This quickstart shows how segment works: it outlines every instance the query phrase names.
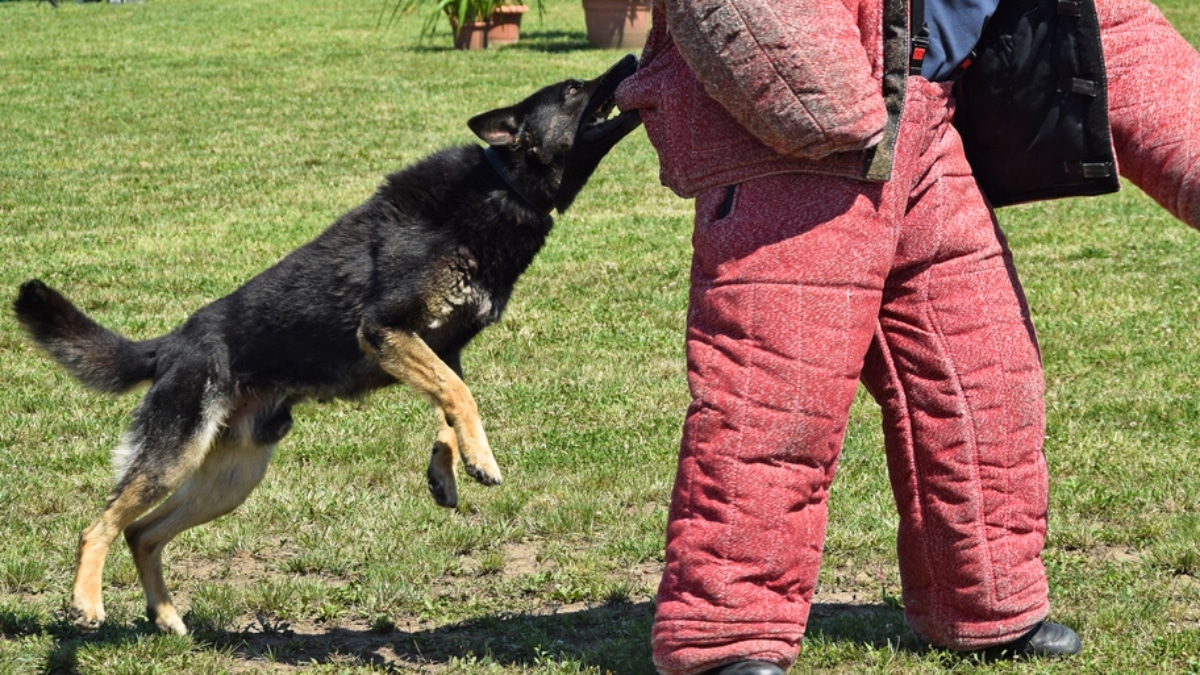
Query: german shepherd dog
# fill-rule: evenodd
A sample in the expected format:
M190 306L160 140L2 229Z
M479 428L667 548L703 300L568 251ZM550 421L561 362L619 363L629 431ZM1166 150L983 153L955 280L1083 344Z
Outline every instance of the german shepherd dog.
M516 281L542 246L552 226L551 210L565 211L610 149L641 123L636 113L612 114L614 89L637 68L631 54L593 81L568 80L541 89L517 104L477 115L467 125L484 143L445 149L391 175L367 202L343 215L324 232L230 294L203 307L173 331L149 340L132 341L96 323L59 293L37 279L23 283L12 307L31 339L83 384L100 392L121 393L147 380L151 382L113 456L117 482L98 518L81 533L70 614L79 629L96 630L105 619L101 590L103 564L113 541L123 531L146 596L148 617L162 630L185 635L187 630L172 602L162 574L162 550L177 534L234 510L261 481L274 448L292 426L291 408L301 400L359 396L399 380L428 397L440 421L427 474L430 492L439 505L457 505L456 467L461 459L467 473L485 486L501 483L501 473L490 449L473 396L461 378L460 352L479 331L500 318Z

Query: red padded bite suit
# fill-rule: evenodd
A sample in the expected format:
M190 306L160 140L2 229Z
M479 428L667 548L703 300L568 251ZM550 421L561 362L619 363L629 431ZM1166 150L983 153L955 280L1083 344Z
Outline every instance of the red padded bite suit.
M884 73L880 31L885 0L817 0L789 3L658 0L656 25L639 73L618 92L622 109L639 108L662 162L662 180L682 196L696 198L692 282L686 340L691 393L669 518L666 562L652 638L655 663L663 674L690 675L737 660L758 659L787 665L795 660L807 621L825 534L826 505L855 388L860 379L882 407L889 474L900 518L897 541L906 619L918 637L955 650L981 648L1014 640L1047 615L1049 590L1040 557L1045 535L1047 495L1042 375L1034 332L1009 253L989 205L976 186L955 131L949 86L909 77L888 181L874 184L853 178L861 153L884 137L882 100L872 103ZM1147 0L1096 0L1105 50L1113 140L1122 172L1182 219L1200 228L1200 58ZM735 19L770 33L760 55L733 40L712 56L688 41L737 25ZM781 55L815 35L839 47L775 70ZM792 122L755 124L755 115L777 115ZM711 4L718 14L680 9ZM661 29L670 14L674 36ZM708 73L706 88L692 71ZM707 26L695 17L718 17Z

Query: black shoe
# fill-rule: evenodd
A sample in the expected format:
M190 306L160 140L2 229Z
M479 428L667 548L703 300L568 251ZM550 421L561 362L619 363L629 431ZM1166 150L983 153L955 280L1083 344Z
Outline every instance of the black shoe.
M785 671L778 666L772 663L760 661L740 661L716 668L705 672L703 675L785 675Z
M990 660L1027 658L1051 658L1071 655L1079 653L1082 647L1080 637L1070 628L1059 623L1041 622L1023 636L1013 641L983 650L984 657Z

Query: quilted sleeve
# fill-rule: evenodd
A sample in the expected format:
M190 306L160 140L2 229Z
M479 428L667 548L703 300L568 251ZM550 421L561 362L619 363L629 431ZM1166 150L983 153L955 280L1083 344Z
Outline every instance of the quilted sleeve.
M854 17L842 0L666 0L667 26L678 49L709 95L761 141L779 153L815 160L834 153L864 150L879 142L888 119L881 88Z

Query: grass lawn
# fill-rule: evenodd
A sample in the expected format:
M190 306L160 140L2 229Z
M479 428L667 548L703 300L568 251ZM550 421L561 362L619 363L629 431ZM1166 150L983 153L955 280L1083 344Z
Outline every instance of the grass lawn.
M504 320L478 338L463 361L507 482L494 490L463 480L458 510L439 510L426 493L423 471L436 423L426 404L404 389L392 388L361 402L303 405L263 484L236 513L182 535L166 552L167 580L193 634L160 637L143 618L143 597L128 552L115 546L106 569L107 624L96 635L78 635L65 619L78 533L99 510L112 481L109 457L137 396L107 398L87 392L31 347L6 309L0 322L0 672L156 673L205 672L651 673L648 637L680 425L687 400L682 349L691 207L658 185L655 154L640 129L607 159L519 284ZM578 1L550 0L543 23L529 15L519 45L475 53L450 51L448 29L419 45L419 15L386 25L386 1L153 0L128 5L0 3L0 286L9 295L28 276L44 277L109 326L139 339L162 333L308 239L371 193L384 174L447 144L473 142L464 120L557 79L598 74L620 55L587 48ZM1078 628L1086 645L1082 656L1063 662L987 665L920 649L902 624L894 548L895 517L885 474L878 410L866 395L856 402L833 498L825 561L808 637L795 672L1200 673L1200 399L1200 238L1130 187L1114 196L1011 208L1001 212L1041 333L1048 389L1051 532L1046 552L1055 618ZM1200 44L1200 17L1193 0L1161 0L1162 7L1194 44Z

